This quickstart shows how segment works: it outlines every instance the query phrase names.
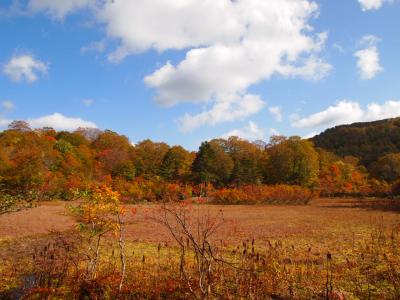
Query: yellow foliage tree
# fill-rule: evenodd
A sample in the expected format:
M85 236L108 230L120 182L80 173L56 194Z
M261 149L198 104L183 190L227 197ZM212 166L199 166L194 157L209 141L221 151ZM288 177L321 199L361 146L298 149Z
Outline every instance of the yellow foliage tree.
M80 230L88 237L88 262L86 275L88 280L95 280L100 257L100 248L102 238L108 233L114 233L118 238L118 242L120 250L121 270L120 290L124 282L126 263L124 249L123 225L124 225L123 217L125 213L125 208L121 205L119 193L114 191L108 186L95 187L81 195L83 201L78 210L80 221Z

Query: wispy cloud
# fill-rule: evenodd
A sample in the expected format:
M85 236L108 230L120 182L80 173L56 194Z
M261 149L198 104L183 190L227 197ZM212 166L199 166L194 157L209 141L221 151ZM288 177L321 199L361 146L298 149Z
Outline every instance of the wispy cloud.
M92 42L89 44L85 46L81 47L81 53L84 54L88 52L100 52L100 53L105 51L106 47L106 42L105 40L101 40L101 41Z
M85 99L81 102L84 103L82 104L88 107L93 105L95 101L92 99Z
M8 100L4 100L6 101L2 101L1 104L2 108L7 111L10 111L14 109L15 108L15 104L12 101Z

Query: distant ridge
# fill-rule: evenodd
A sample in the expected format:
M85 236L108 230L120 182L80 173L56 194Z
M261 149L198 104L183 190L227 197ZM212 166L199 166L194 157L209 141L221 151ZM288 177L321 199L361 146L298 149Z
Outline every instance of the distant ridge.
M316 136L311 139L316 146L334 153L340 156L354 156L359 158L361 163L368 166L384 154L400 152L400 117L370 122L363 122L346 125L342 125L331 128Z

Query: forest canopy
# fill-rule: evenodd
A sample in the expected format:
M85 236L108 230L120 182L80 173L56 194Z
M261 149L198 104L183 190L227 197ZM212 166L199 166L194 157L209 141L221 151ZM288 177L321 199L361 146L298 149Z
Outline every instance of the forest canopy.
M361 163L367 167L370 167L372 163L376 162L380 157L387 154L400 152L400 118L395 118L372 122L358 123L347 125L343 125L331 128L311 139L315 145L333 153L341 157L352 156L359 158Z
M170 146L165 143L145 140L133 145L127 137L109 130L102 131L91 128L80 128L74 132L58 131L48 127L32 130L27 122L13 121L7 129L0 133L0 186L2 193L42 199L71 199L78 193L94 185L104 184L112 187L127 199L155 201L172 194L180 198L205 195L211 190L227 189L239 193L238 189L248 186L295 186L328 196L343 195L389 195L392 191L392 187L397 186L400 173L400 155L397 147L400 146L400 119L338 127L327 131L311 140L294 137L273 136L268 143L260 141L251 142L235 137L215 139L203 142L197 151L190 152L178 145Z

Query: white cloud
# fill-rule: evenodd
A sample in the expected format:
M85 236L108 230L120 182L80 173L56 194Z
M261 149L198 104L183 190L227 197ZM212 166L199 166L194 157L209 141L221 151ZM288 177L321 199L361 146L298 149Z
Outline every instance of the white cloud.
M360 4L363 11L371 10L375 10L380 8L382 5L384 1L382 0L358 0L358 1Z
M14 109L15 107L14 103L13 102L9 100L6 100L2 102L1 105L4 110L9 111Z
M35 128L48 127L52 127L58 130L74 130L80 127L87 128L85 127L92 128L97 128L96 124L92 122L83 120L80 118L73 118L67 117L59 113L54 113L54 114L33 119L26 120L30 125Z
M232 136L235 136L251 141L264 139L264 132L258 125L251 121L250 120L248 124L245 128L241 129L235 129L223 135L222 138L228 138Z
M311 0L189 0L127 0L107 1L85 0L29 0L30 11L45 11L54 18L61 19L74 10L91 7L98 21L104 25L108 39L114 39L118 44L117 48L108 55L110 61L119 62L129 55L154 50L161 52L169 50L182 50L186 52L186 57L177 63L167 62L144 79L146 85L156 90L156 101L162 105L169 106L184 102L205 103L212 106L209 110L195 116L186 114L180 121L184 130L197 128L202 125L237 120L259 112L263 104L259 101L252 100L253 108L247 109L244 104L249 101L248 88L270 78L274 75L286 77L299 77L316 80L326 76L332 67L320 57L327 38L327 33L316 33L309 22L319 14L318 4ZM92 50L104 51L104 45L100 43L86 46L81 49L82 53ZM244 112L239 112L236 108L243 108Z
M381 105L374 103L368 104L365 113L364 121L371 121L375 120L391 118L398 117L400 116L400 101L388 101Z
M110 37L120 39L121 45L118 51L127 54L145 51L149 49L155 49L159 51L164 51L170 49L183 49L218 43L227 43L234 42L244 33L245 25L236 16L236 9L230 0L215 1L211 0L200 1L194 0L177 0L173 1L157 0L121 0L107 2L99 15L100 19L107 24L107 32ZM250 2L248 6L253 6Z
M293 126L301 129L310 128L316 128L323 129L337 125L348 124L356 122L364 122L397 117L400 117L400 101L388 101L382 104L370 103L363 109L358 102L343 100L327 108L326 110L316 113L304 118L298 118L297 120L293 120L292 124Z
M247 12L248 16L243 17L248 24L245 34L237 36L237 40L229 43L220 42L204 47L188 50L185 59L175 66L169 62L144 80L147 85L156 89L158 93L156 99L160 104L171 105L186 101L207 101L222 94L231 94L245 91L252 85L269 78L274 74L279 74L290 77L295 76L301 76L309 78L319 78L324 76L331 67L319 59L315 55L321 48L325 35L318 35L314 37L303 34L303 30L307 28L305 20L313 10L314 6L306 6L304 1L273 0L274 5L263 5L264 1L251 1L250 9L246 7L240 7L240 11ZM230 2L232 7L249 1L243 1ZM283 19L281 23L273 21ZM256 22L258 14L261 19ZM312 55L304 58L307 53ZM278 3L284 7L279 7Z
M310 139L317 135L319 133L316 131L312 131L314 132L309 133L302 137L304 139Z
M9 125L12 121L7 119L4 119L4 118L0 116L0 127L5 127Z
M363 115L363 111L358 103L344 100L337 103L336 105L328 107L326 110L313 114L305 118L300 118L294 121L293 125L298 128L310 128L322 126L328 127L340 124L350 123L355 122L361 119Z
M368 36L364 36L360 42L360 45L362 45L363 49L357 51L354 55L358 60L357 63L357 67L358 67L361 79L366 80L372 79L379 73L383 71L383 68L380 64L379 52L376 45L380 38L370 35L366 35Z
M39 76L47 73L48 65L40 60L36 60L32 55L26 54L14 56L4 65L3 69L3 73L8 76L11 80L16 81L22 81L24 80L31 83L38 80Z
M376 10L380 9L384 3L394 2L392 1L394 0L358 0L358 1L360 4L363 11Z
M244 118L257 113L265 107L265 103L258 95L247 95L239 96L233 95L235 96L226 97L219 101L209 110L196 115L186 114L179 121L181 131L185 132L189 132L204 125L215 125L222 122L229 122Z
M336 42L333 44L333 48L339 52L340 53L344 53L345 51L343 47L340 43Z
M6 119L2 119L4 118L0 117L0 127L7 126L13 121Z
M1 108L3 109L3 113L0 114L0 128L5 127L11 123L12 121L5 118L5 114L15 108L15 106L13 102L9 100L6 100L1 102Z
M84 99L82 102L84 105L88 107L94 104L94 100L92 99Z
M169 62L145 78L145 83L157 91L156 101L163 105L170 106L185 102L210 102L215 106L209 111L195 117L194 123L206 124L215 111L220 111L222 107L241 106L238 99L245 99L249 87L269 78L275 74L287 77L301 77L315 79L325 76L332 67L318 56L323 48L327 37L327 33L315 33L308 22L318 14L318 5L308 0L239 0L235 1L227 0L178 0L174 1L154 0L121 0L105 3L97 16L105 25L108 37L117 39L121 45L108 57L112 61L119 62L128 55L146 51L152 49L161 52L168 50L186 50L186 57L176 64ZM220 120L211 119L213 123L233 119L218 113ZM192 115L187 115L183 118L185 125L187 120L193 121ZM227 98L234 99L232 104L227 103Z
M281 107L277 106L271 106L273 107L269 107L269 111L274 117L276 121L281 122L283 119L282 110L281 112Z
M269 131L271 136L279 136L280 134L280 133L277 129L273 128L269 128L271 129Z
M99 41L91 42L91 43L87 45L82 47L81 49L81 53L84 54L88 52L104 52L106 48L106 44L105 40L103 40Z
M65 16L72 12L95 4L97 0L30 0L28 4L28 10L34 13L43 11L55 19L60 20L64 19Z

